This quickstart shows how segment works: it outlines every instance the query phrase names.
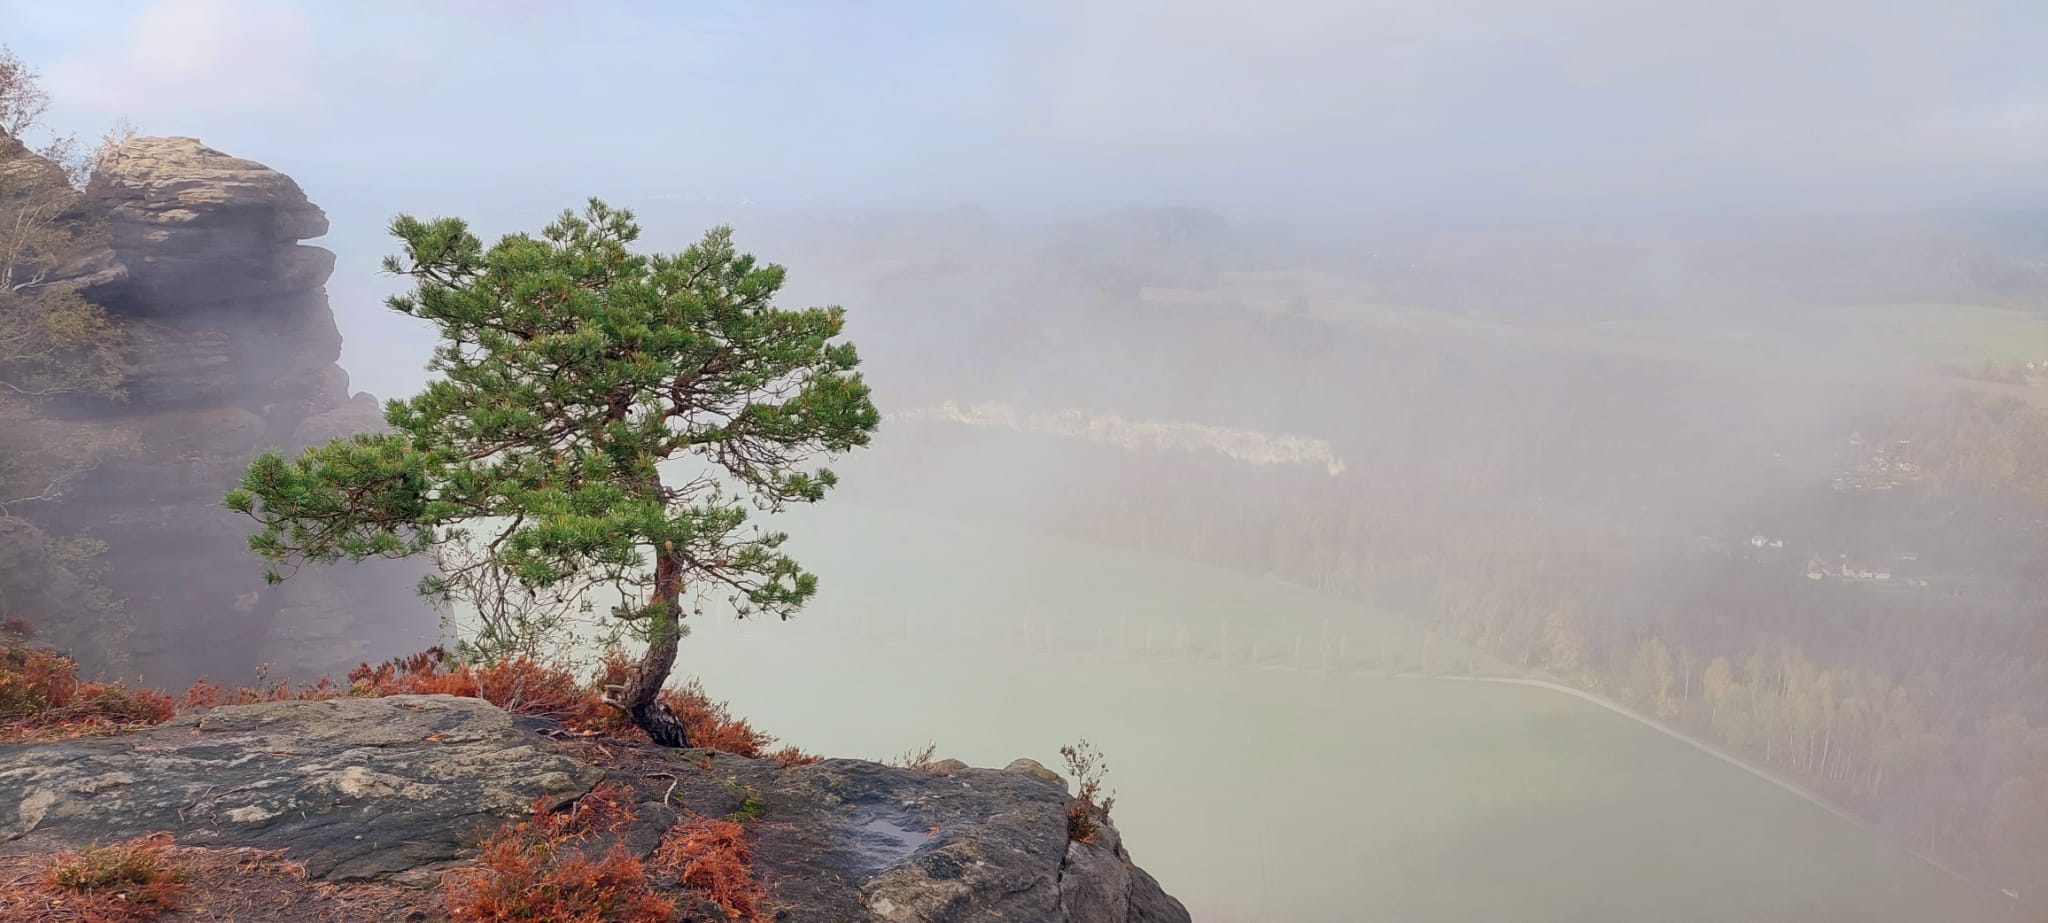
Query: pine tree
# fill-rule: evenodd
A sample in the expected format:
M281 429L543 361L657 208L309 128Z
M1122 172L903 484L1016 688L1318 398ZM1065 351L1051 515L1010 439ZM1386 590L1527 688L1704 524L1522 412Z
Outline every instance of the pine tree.
M515 233L486 249L461 220L397 218L390 229L405 251L385 267L414 281L414 290L389 300L391 309L432 323L441 338L428 368L439 375L419 395L387 404L388 433L341 438L289 460L271 452L256 459L226 504L260 522L250 546L270 562L271 580L304 563L409 556L462 540L484 550L466 566L496 569L527 589L618 594L612 613L634 627L647 646L624 683L607 689L607 699L664 746L688 746L686 732L657 696L673 667L685 614L701 612L706 597L723 596L738 613L789 617L816 592L817 580L780 549L787 536L750 524L748 513L819 501L836 482L830 470L801 466L866 444L879 421L851 343L837 342L845 317L840 307L785 309L774 304L785 270L735 252L729 228L717 228L679 255L641 255L628 248L640 234L631 214L593 199L581 216L567 211L537 237ZM446 574L422 585L427 592L446 592Z

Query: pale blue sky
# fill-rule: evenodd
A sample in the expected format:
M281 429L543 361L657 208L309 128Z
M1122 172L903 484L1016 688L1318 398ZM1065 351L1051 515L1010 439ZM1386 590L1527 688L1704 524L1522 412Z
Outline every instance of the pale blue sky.
M745 224L751 209L874 208L978 202L1005 213L1184 203L1255 218L1342 221L1416 211L1546 213L1780 207L1865 211L1938 206L2048 206L2048 8L2039 0L982 0L956 2L395 0L0 0L1 40L45 72L60 126L89 136L124 114L148 133L189 135L290 172L336 220L337 299L367 300L382 225L396 211L473 216L490 231L530 226L594 193L626 206L689 200L705 218Z
M124 112L149 131L187 133L323 181L414 189L647 187L793 206L982 200L992 205L1081 205L1124 199L1287 208L1582 205L1606 199L1721 203L1732 197L1838 204L1991 203L2048 192L2048 4L2032 0L1730 0L1709 4L1652 0L963 0L959 2L652 2L133 0L70 3L0 0L8 44L48 72L66 124L87 129Z

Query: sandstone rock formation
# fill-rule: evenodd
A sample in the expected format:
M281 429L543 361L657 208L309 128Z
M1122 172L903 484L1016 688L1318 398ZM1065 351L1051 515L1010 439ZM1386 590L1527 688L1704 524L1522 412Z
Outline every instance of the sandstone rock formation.
M219 506L250 458L263 448L291 449L381 424L372 397L350 393L347 373L336 364L342 343L323 287L335 264L332 253L299 242L326 233L328 220L292 179L258 163L229 156L189 138L134 138L99 166L81 201L81 219L101 223L105 245L68 261L71 283L118 318L126 341L125 401L71 409L79 425L119 426L140 441L141 451L104 465L38 519L53 532L87 532L107 542L107 581L126 606L121 668L159 684L176 685L203 674L231 682L245 681L265 662L279 675L307 677L421 648L436 632L433 614L411 591L420 570L410 563L306 571L277 587L264 586L259 562L245 548L250 524ZM65 625L45 625L45 635L63 642ZM101 644L67 644L87 654Z
M479 839L480 827L519 816L535 798L555 805L582 796L603 779L627 789L637 801L635 826L617 833L630 850L649 853L682 812L711 817L744 817L756 876L768 886L777 919L794 923L1185 923L1188 912L1132 861L1114 827L1104 823L1087 844L1067 839L1065 782L1039 768L915 770L845 759L795 767L712 752L611 744L607 771L567 756L576 743L551 741L484 702L438 695L231 706L119 738L0 746L0 854L19 854L162 829L186 845L279 847L326 880L388 879L424 883Z

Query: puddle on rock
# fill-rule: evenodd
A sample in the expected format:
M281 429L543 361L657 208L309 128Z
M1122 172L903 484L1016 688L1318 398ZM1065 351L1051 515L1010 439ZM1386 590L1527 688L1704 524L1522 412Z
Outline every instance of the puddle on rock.
M855 810L849 826L849 841L854 849L875 872L898 864L910 857L930 840L925 828L914 816L902 810L878 807L860 807Z

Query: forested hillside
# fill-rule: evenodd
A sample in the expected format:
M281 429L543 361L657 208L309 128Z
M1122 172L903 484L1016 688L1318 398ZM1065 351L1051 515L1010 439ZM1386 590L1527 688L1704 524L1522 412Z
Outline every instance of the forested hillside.
M902 436L855 479L859 493L1262 572L1413 615L1499 659L1620 701L1782 773L1891 831L1905 846L2022 891L2048 868L2048 631L2040 605L2048 498L2048 415L2025 399L1870 361L1864 367L1730 360L1330 319L1228 304L1158 303L1101 292L1093 299L1063 299L1029 316L919 317L918 335L999 338L1013 361L988 361L950 381L895 382L895 408L935 398L996 401L1017 420L1074 406L1118 418L1255 431L1273 439L1327 440L1330 462L1258 465L1224 451L1116 444L1097 431L1068 433L923 411L901 416ZM954 287L894 277L877 285L911 305L959 294ZM972 475L1000 463L1027 465L1031 480L999 492L973 490Z

